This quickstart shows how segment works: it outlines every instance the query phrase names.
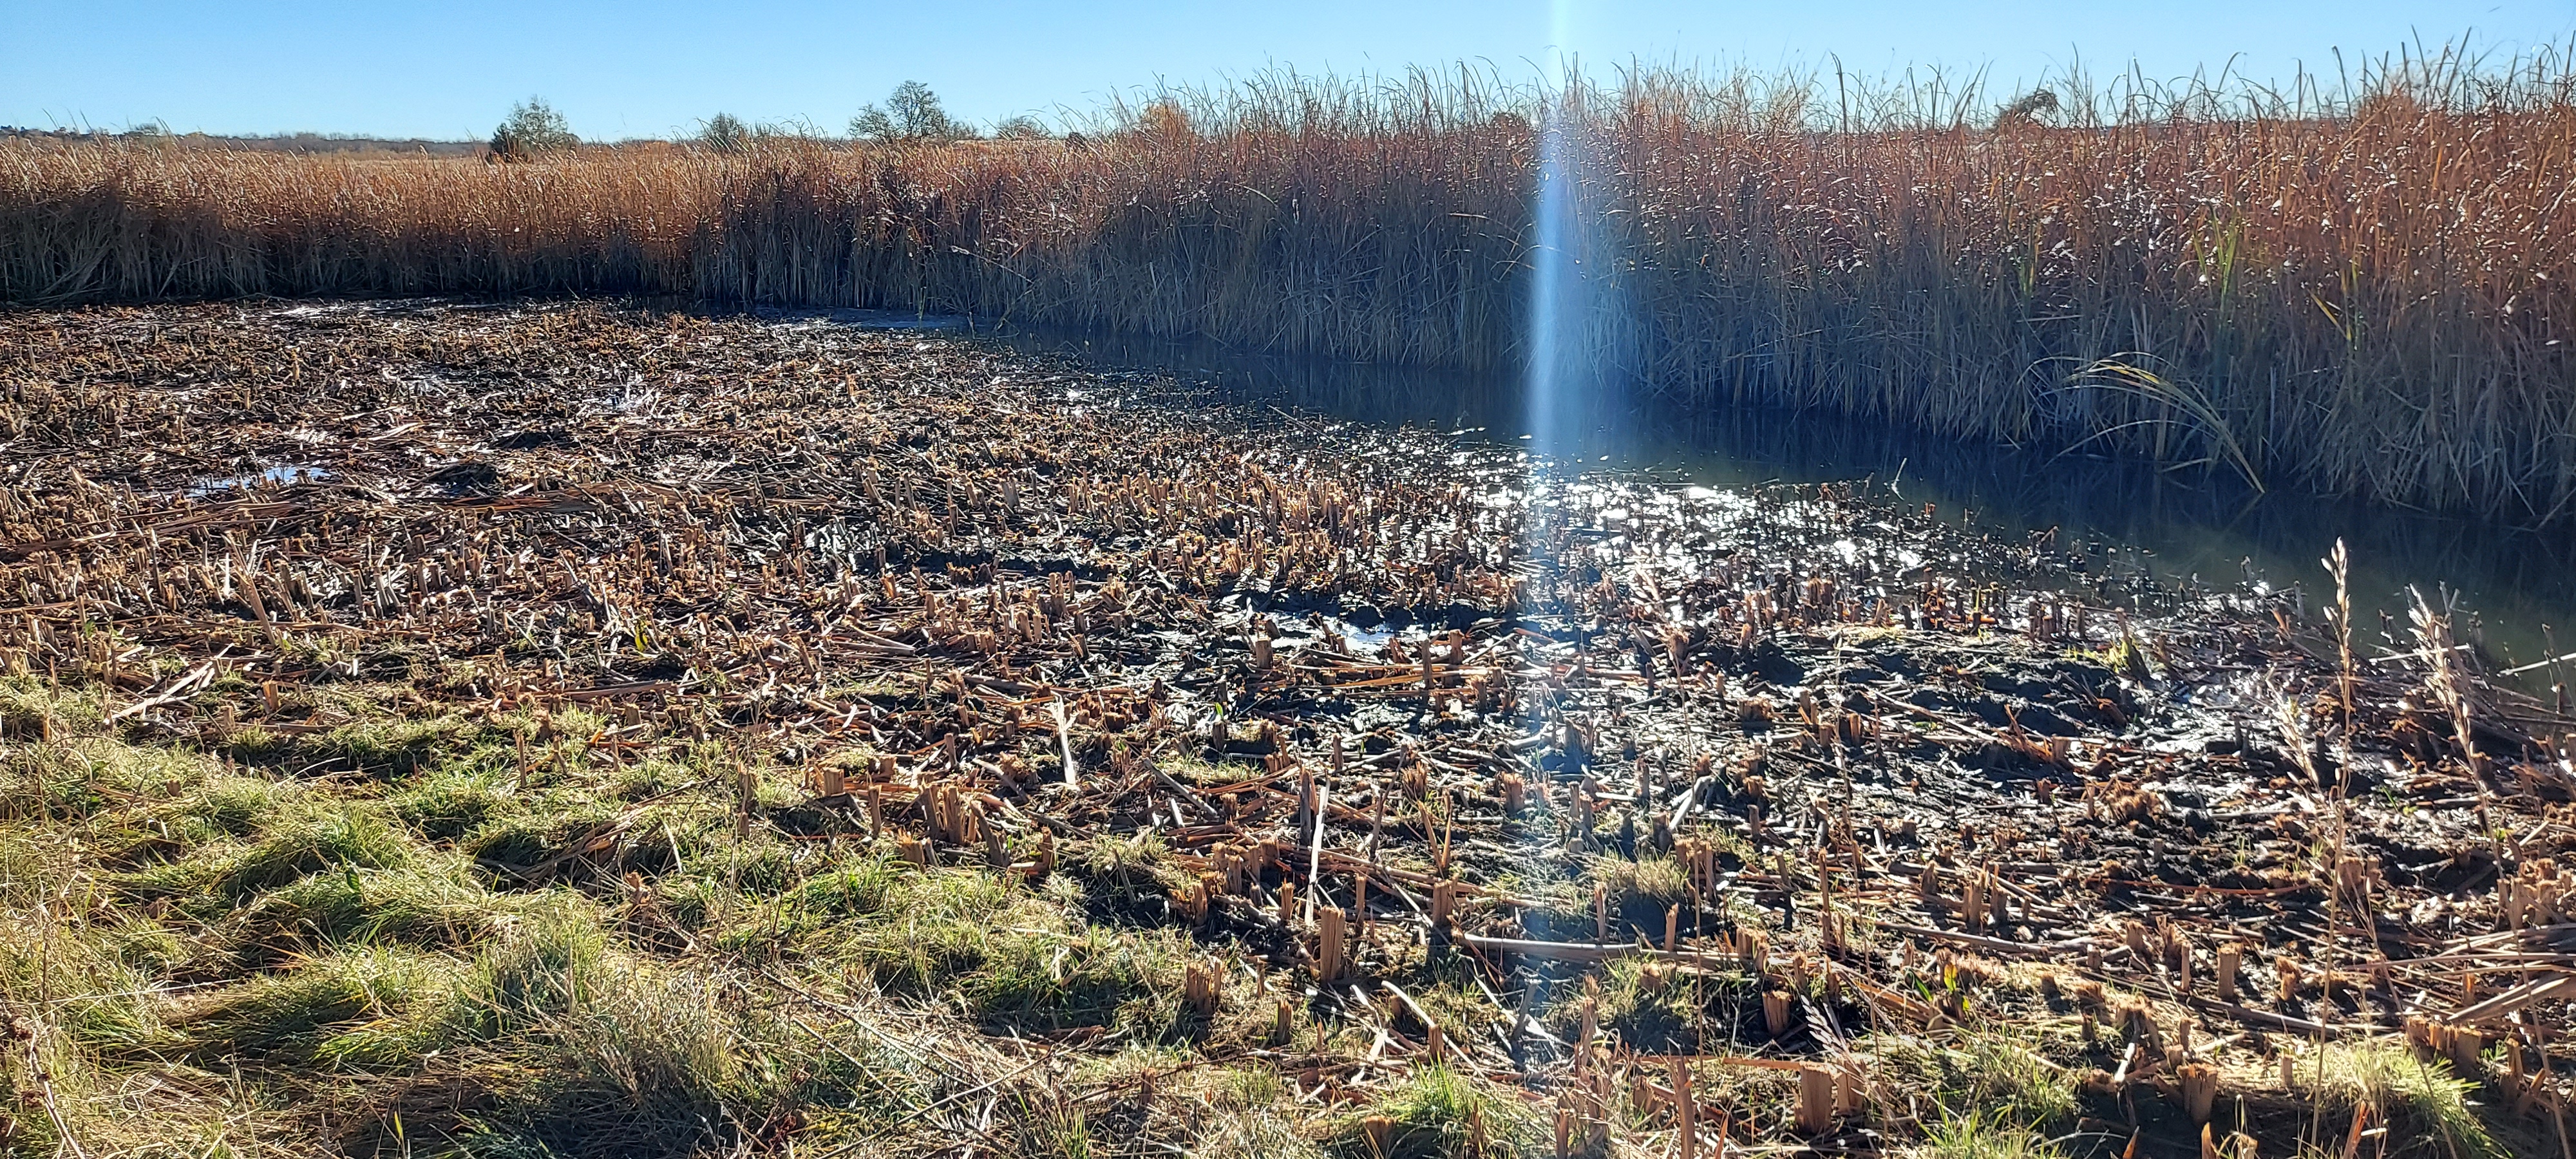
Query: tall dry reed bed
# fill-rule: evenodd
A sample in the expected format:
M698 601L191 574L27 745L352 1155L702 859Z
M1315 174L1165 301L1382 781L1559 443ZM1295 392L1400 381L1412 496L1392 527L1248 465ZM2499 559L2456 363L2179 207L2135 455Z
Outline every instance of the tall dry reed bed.
M523 165L98 148L0 150L0 297L43 303L239 295L650 294L735 303L917 307L1032 323L1105 327L1358 359L1512 370L1526 349L1541 123L1568 124L1579 162L1583 288L1571 326L1588 363L1691 405L1813 406L1945 434L2053 446L2086 442L2176 463L2213 459L2265 481L2544 522L2576 510L2576 300L2576 91L2560 58L2483 71L2444 60L2367 77L2346 96L2072 91L2051 123L1987 124L1976 92L1880 88L1858 99L1836 84L1636 75L1614 88L1539 95L1472 76L1414 77L1377 89L1277 78L1145 109L1088 142L869 148L771 142L742 156L618 149Z

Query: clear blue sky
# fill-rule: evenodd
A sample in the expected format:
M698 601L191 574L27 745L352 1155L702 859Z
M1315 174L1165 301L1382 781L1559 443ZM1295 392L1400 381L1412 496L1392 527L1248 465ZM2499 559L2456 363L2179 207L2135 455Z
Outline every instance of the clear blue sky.
M1318 0L1273 4L1146 2L710 3L457 0L449 3L0 0L0 124L118 128L157 118L179 131L254 133L294 130L460 138L484 135L516 98L542 93L588 138L667 135L722 109L753 120L804 119L836 131L853 112L907 77L931 83L954 113L977 120L1095 105L1104 94L1165 80L1198 84L1276 64L1352 73L1484 58L1521 77L1570 48L1594 66L1636 58L1685 63L1816 64L1835 53L1852 69L1878 73L1910 63L1990 67L1997 82L2034 79L2079 53L2089 65L2137 63L2155 77L2236 61L2238 72L2280 77L2300 62L2331 72L2331 50L2377 55L2414 40L2446 41L2474 28L2482 45L2504 51L2566 41L2576 30L2576 0L2297 0L2063 0L2001 3L1604 0L1552 0Z

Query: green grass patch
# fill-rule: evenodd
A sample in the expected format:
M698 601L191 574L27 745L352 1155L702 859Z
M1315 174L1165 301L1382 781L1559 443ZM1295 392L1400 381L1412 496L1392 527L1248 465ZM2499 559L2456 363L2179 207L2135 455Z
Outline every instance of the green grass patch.
M295 941L351 945L396 944L440 948L466 947L490 935L503 918L505 903L450 863L440 862L381 869L344 866L337 872L317 873L259 897L242 915L243 937L274 944Z
M2062 1159L2064 1151L2045 1141L2026 1126L2016 1125L2007 1114L1969 1113L1944 1119L1926 1127L1924 1140L1906 1153L1913 1159Z
M1438 1064L1416 1069L1404 1083L1375 1101L1365 1112L1339 1122L1327 1143L1332 1154L1350 1159L1452 1159L1512 1153L1531 1143L1538 1130L1534 1115L1511 1098L1486 1091L1473 1080Z
M1757 987L1748 979L1680 971L1645 958L1614 959L1602 969L1597 1016L1602 1027L1616 1031L1624 1042L1647 1051L1695 1053L1711 1043L1726 1043L1737 1018L1737 1007L1758 1001ZM1566 986L1551 1007L1549 1021L1563 1033L1572 1033L1579 1024L1582 993Z
M205 1066L233 1057L269 1062L311 1063L327 1053L343 1056L347 1052L329 1048L333 1039L367 1024L400 1017L421 1001L441 994L452 965L414 952L367 947L321 957L289 972L257 976L220 991L171 1020L182 1056Z
M1878 1058L1888 1080L1907 1092L1927 1096L1964 1130L1979 1138L2010 1128L2042 1129L2070 1124L2078 1115L2073 1072L2043 1056L2037 1043L2003 1030L1963 1029L1927 1036L1875 1036L1867 1040L1867 1051Z
M2461 1159L2498 1159L2508 1153L2469 1103L2476 1084L2456 1076L2446 1060L2418 1058L2404 1043L2393 1040L2328 1044L2317 1058L2305 1061L2296 1070L2302 1082L2315 1082L2323 1096L2344 1106L2366 1104L2393 1121L2392 1140L2407 1140L2389 1152L2393 1155L2439 1155Z

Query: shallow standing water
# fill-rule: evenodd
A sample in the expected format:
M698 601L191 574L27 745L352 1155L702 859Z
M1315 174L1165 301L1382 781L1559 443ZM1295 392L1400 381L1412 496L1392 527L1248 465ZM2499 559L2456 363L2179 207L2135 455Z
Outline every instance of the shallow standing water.
M1930 438L1813 412L1748 410L1678 417L1669 410L1605 400L1571 422L1571 459L1710 486L1865 481L1878 494L2004 532L2056 536L2055 544L2093 569L2144 574L2163 587L2261 585L2301 592L2312 615L2334 595L2321 561L2339 537L2349 546L2357 643L2403 650L2410 583L2438 604L2445 589L2458 600L2460 635L2481 642L2501 668L2536 664L2576 651L2576 533L2540 532L2282 491L2262 494L2197 471L2166 473L2138 464ZM1109 366L1156 369L1214 387L1252 414L1306 411L1379 424L1406 424L1528 446L1530 421L1517 383L1466 374L1248 354L1208 344L1026 331L1004 336L1012 345ZM2522 675L2536 690L2576 680L2576 658Z

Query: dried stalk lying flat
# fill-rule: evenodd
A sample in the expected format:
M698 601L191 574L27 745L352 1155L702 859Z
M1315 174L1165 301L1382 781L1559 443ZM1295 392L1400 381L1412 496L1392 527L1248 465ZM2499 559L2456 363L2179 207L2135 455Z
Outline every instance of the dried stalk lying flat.
M2559 1037L2576 973L2564 720L2465 668L2430 609L2402 658L2355 671L2337 629L2241 594L2187 598L2084 577L2048 540L2002 543L1845 487L1714 492L1619 475L1533 476L1517 453L1410 433L1260 424L1164 383L1071 370L954 340L589 308L483 310L435 305L113 311L7 317L10 472L0 490L0 636L24 704L6 722L22 756L80 731L58 707L88 697L91 725L129 741L216 754L275 783L313 784L362 802L481 752L501 796L598 805L529 831L408 824L432 847L472 860L480 889L588 898L614 915L620 951L678 967L714 1008L764 1012L788 1067L920 1070L923 1085L870 1087L895 1110L831 1114L832 1098L773 1093L689 1145L1045 1152L1066 1131L1216 1148L1204 1116L1246 1105L1198 1092L1156 1110L1156 1087L1235 1070L1278 1072L1288 1096L1243 1120L1280 1125L1225 1145L1581 1149L1593 1138L1664 1139L1689 1154L1727 1138L1876 1149L1997 1096L1925 1077L1978 1050L2028 1059L2070 1115L2145 1147L2190 1148L2222 1094L2229 1124L2278 1154L2358 1103L2422 1129L2380 1088L2351 1089L2297 1069L2399 1037L2493 1084L2511 1140L2546 1138L2568 1065ZM865 868L873 890L991 879L1010 898L1077 898L1091 928L996 917L977 937L1035 938L1038 1008L864 942L895 916L818 920L815 890ZM514 1092L496 1073L380 1062L376 1079L331 1101L343 1140L380 1140L387 1107L429 1130L475 1120L419 1102L438 1081ZM322 856L223 894L170 891L152 917L221 931L278 905L267 890L385 866ZM344 942L318 926L229 949L248 983ZM151 850L80 847L128 921ZM1118 1003L1085 1007L1064 966L1120 956ZM699 840L674 833L671 808L711 803L727 817ZM1179 1063L1136 1064L1120 1048L1159 1040L1188 1047ZM9 1000L52 1027L53 1001L12 981Z

